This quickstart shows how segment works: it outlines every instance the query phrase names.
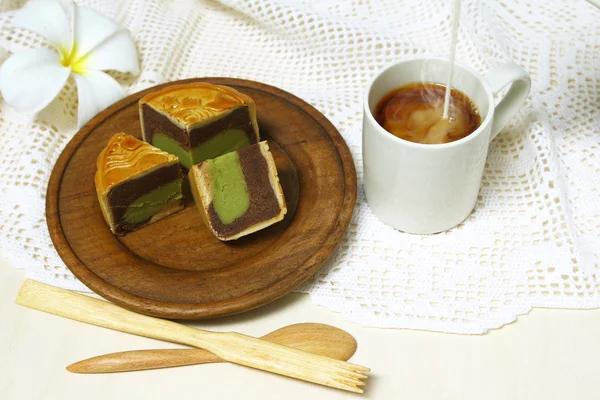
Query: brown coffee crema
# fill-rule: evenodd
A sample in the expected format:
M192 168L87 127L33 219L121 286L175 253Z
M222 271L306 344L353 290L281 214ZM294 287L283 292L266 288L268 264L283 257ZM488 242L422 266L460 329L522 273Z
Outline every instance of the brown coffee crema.
M395 89L384 96L377 104L374 114L377 121L385 130L402 139L416 143L433 144L447 143L461 139L474 132L481 124L481 118L477 106L463 93L455 89L451 89L451 97L448 115L448 119L443 118L443 112L446 87L439 84L418 82L409 84Z

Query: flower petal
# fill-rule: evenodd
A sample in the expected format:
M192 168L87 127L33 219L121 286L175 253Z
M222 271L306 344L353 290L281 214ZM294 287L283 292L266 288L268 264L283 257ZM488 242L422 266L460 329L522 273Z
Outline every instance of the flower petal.
M59 56L55 51L44 48L23 51L13 55L6 60L0 68L0 90L6 102L22 113L34 113L39 111L49 104L58 94L68 79L70 72L70 68L61 65Z
M32 0L23 8L16 12L13 21L13 26L23 28L37 33L46 38L56 47L62 52L69 53L71 46L71 30L68 15L59 2L55 0Z
M128 30L122 29L107 39L96 47L87 55L82 63L86 69L103 70L114 70L122 72L129 72L135 75L139 74L139 66L137 50Z
M123 97L123 91L120 85L111 77L101 71L87 70L82 74L73 74L75 78L77 85L79 103L78 110L78 126L81 127L97 114L115 102Z
M74 14L73 39L75 46L75 54L73 58L75 60L83 57L95 47L108 38L123 28L116 23L116 22L105 16L93 9L85 6L76 6Z

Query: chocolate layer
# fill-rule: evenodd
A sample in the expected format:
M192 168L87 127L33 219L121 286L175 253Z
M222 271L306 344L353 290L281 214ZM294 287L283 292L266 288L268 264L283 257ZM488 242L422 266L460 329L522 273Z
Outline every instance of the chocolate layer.
M227 115L208 124L191 130L189 133L175 124L166 116L158 112L144 103L142 107L144 130L147 142L152 144L152 137L156 132L164 134L174 139L186 150L190 150L199 144L215 136L225 130L234 128L243 130L248 136L251 143L256 143L256 139L247 106L240 107Z
M259 146L250 146L238 151L240 163L247 184L249 195L249 206L246 212L239 218L230 224L223 224L217 214L212 203L209 206L209 216L211 224L214 230L224 236L230 236L242 231L258 223L275 217L281 210L278 200L270 183L268 166Z
M166 167L159 168L139 178L131 179L126 180L111 188L107 195L108 202L113 214L113 219L115 226L115 233L120 234L137 229L148 221L137 224L131 224L124 221L123 216L128 206L141 196L163 185L184 177L178 164L173 164Z

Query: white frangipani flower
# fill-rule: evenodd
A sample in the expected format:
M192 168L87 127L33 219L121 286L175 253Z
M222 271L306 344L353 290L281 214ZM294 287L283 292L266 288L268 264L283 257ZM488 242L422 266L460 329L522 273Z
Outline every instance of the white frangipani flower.
M600 0L587 0L588 2L597 7L600 8Z
M43 36L55 47L56 51L46 48L31 49L14 54L8 58L0 68L0 90L7 103L22 113L35 113L43 109L57 96L72 73L77 85L79 105L78 110L78 123L80 127L102 110L123 97L123 91L120 85L102 70L114 70L139 75L139 66L136 48L128 30L89 7L75 5L71 3L70 12L66 11L57 0L33 0L24 8L16 12L13 22L14 26L30 30Z

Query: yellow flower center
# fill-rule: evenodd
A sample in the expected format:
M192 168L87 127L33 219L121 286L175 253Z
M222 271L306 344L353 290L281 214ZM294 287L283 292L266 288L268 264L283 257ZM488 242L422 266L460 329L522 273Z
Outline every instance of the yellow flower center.
M79 74L85 74L87 62L86 63L87 55L81 56L77 53L77 43L75 42L69 52L63 48L59 48L60 56L60 64L66 67L70 67L72 72Z

